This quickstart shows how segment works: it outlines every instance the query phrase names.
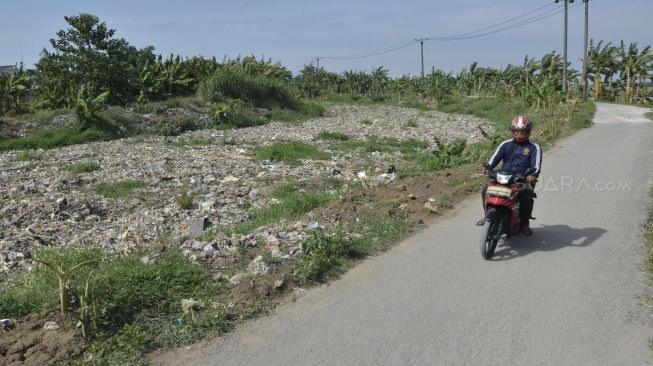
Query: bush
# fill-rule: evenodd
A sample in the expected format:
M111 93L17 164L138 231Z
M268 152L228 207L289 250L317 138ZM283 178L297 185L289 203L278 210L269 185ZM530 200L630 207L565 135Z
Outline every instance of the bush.
M284 143L274 143L273 145L265 147L260 147L255 150L255 157L259 160L281 161L292 165L297 165L301 159L327 160L331 158L330 154L321 151L311 145L296 141Z
M100 167L97 163L91 162L81 162L83 163L71 164L63 166L63 169L73 174L86 173L92 172L97 170L101 168Z
M349 136L345 134L337 132L323 131L322 131L318 134L317 138L321 140L332 140L343 141L347 141L349 140Z
M76 128L62 128L64 129L41 130L36 132L29 137L10 139L0 142L0 151L15 150L38 149L48 149L96 141L104 141L114 139L115 135L107 131L102 131L95 129L89 129L82 131Z
M198 96L207 102L227 102L235 99L239 99L251 104L252 106L270 109L275 108L293 108L298 104L287 87L279 81L261 76L254 77L243 73L228 69L220 69L206 79L201 82L198 88Z
M125 196L129 194L132 190L144 187L147 185L143 180L127 180L111 183L101 183L95 186L94 191L98 194L111 198L116 198Z

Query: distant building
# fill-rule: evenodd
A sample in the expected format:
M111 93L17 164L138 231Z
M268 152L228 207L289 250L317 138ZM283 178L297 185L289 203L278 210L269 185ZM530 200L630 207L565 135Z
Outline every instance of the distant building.
M17 70L15 66L0 66L0 76L4 75L8 75L13 73Z

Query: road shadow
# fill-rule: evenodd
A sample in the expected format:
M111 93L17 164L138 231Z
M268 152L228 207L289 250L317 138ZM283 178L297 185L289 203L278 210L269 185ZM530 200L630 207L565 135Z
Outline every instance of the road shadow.
M608 231L604 229L595 227L579 228L573 228L567 225L553 225L534 228L534 235L530 237L519 236L509 239L507 244L500 245L495 252L493 260L507 260L525 256L534 252L543 251L552 251L568 247L587 247Z

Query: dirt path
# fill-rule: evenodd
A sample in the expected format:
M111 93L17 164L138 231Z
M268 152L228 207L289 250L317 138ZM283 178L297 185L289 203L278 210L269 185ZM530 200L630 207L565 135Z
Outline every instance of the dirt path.
M649 202L648 192L653 181L653 124L643 118L643 110L600 103L595 126L562 141L545 155L542 178L534 213L539 219L534 223L535 236L529 239L515 238L506 246L498 247L495 259L487 262L481 258L478 246L480 230L472 225L480 215L477 196L460 206L457 214L430 227L385 254L361 264L333 283L311 291L294 303L279 307L274 315L248 324L219 340L167 355L160 365L561 365L645 365L653 363L648 343L653 336L649 315L641 303L650 290L641 266L644 256L642 230Z

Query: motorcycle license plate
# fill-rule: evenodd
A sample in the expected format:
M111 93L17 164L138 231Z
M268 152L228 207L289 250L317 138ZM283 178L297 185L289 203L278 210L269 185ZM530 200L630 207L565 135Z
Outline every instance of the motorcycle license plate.
M510 188L499 186L490 186L487 191L487 195L503 197L509 198L510 197L512 192Z

